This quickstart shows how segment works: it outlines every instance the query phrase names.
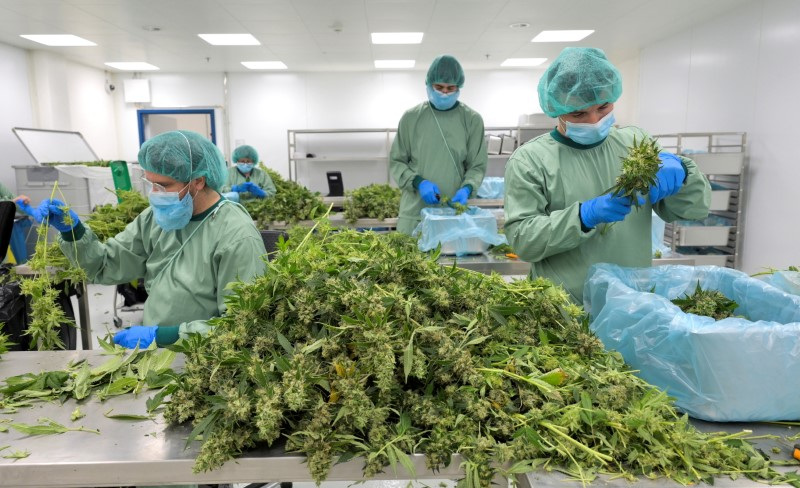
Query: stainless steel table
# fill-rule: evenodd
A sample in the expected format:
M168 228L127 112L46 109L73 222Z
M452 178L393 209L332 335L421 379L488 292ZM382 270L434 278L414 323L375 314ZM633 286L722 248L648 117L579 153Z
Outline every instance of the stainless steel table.
M192 468L198 449L197 442L184 449L190 430L190 425L167 426L160 416L154 421L127 421L110 419L102 415L112 409L114 414L145 414L145 400L152 395L146 392L136 397L129 395L114 397L102 403L92 398L79 406L87 416L75 422L70 422L70 415L77 403L70 400L63 404L47 403L21 409L15 414L0 414L0 420L12 419L16 422L35 423L39 417L47 417L70 427L83 426L101 431L100 435L83 432L68 432L60 435L26 436L12 429L7 433L0 433L0 446L10 445L1 455L13 450L28 450L32 453L27 458L15 460L0 458L0 486L27 487L70 487L197 483L214 483L284 481L312 481L302 456L285 453L281 447L255 449L211 472L194 474ZM86 358L94 366L104 361L100 351L51 351L47 352L14 352L5 354L0 361L0 379L27 372L63 369L68 362ZM798 432L790 427L768 424L726 424L692 421L700 430L737 432L743 429L753 430L754 434L774 434L782 438L759 440L757 446L776 459L790 460L793 441L784 438ZM463 475L459 468L460 458L456 454L450 466L434 473L426 469L424 455L412 455L418 479L460 479ZM564 488L566 475L554 472L537 472L517 478L522 488L536 486ZM355 481L361 479L362 460L356 459L333 466L327 481ZM715 486L755 487L764 485L742 479L734 482L726 478L719 478ZM411 479L411 475L400 466L396 474L390 468L373 479ZM676 483L665 479L651 480L636 481L636 486L679 487ZM592 485L631 486L627 481L603 477ZM179 370L183 359L179 356L174 367ZM498 488L502 488L507 480L497 479ZM771 453L773 447L781 448L779 454Z
M517 276L524 277L528 275L530 270L530 264L524 261L503 256L495 256L489 253L461 256L445 255L441 255L437 261L444 266L451 266L455 264L460 267L487 274L494 272L504 276Z
M6 433L0 433L0 446L12 446L0 452L0 456L14 450L30 450L30 457L16 460L0 458L0 486L27 487L49 486L57 487L113 486L188 483L215 483L283 481L312 481L303 456L285 453L281 447L256 449L214 471L197 474L191 473L199 448L197 442L184 449L191 427L187 425L172 427L166 425L160 415L155 421L129 421L108 419L103 414L113 408L113 414L145 414L145 400L154 394L145 392L137 397L130 395L113 397L102 403L93 398L79 405L86 416L73 423L69 418L77 403L71 400L62 405L47 403L20 409L16 414L0 415L0 420L9 419L24 423L36 423L38 418L47 417L69 427L83 426L101 431L100 435L83 432L69 432L59 435L27 436L11 429ZM4 354L0 360L0 379L27 372L64 369L68 362L86 358L95 366L105 360L100 351L48 351L44 352L14 352ZM412 459L419 479L457 479L463 476L459 469L460 459L455 456L450 466L434 473L426 469L424 455L413 455ZM362 460L354 460L333 466L328 477L329 481L352 481L361 479ZM400 466L396 475L390 468L374 479L411 479L410 475ZM176 361L179 367L183 361L180 356Z

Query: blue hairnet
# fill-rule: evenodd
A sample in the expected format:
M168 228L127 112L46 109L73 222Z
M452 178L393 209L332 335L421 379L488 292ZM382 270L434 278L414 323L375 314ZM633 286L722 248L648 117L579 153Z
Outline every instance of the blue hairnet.
M463 87L465 79L464 72L459 62L453 56L447 55L443 55L434 59L427 73L426 80L426 85L431 86L436 83L441 83L445 84L456 85L460 88Z
M614 102L620 97L622 90L622 82L620 73L608 60L602 50L594 48L579 48L569 47L564 49L540 78L538 86L538 92L541 109L549 116L554 117L583 109L589 106Z
M238 147L233 151L232 156L232 161L234 164L241 159L248 158L252 160L252 162L257 164L259 162L258 155L257 151L251 146L247 145L243 145Z
M166 176L181 182L186 182L204 176L208 186L215 190L219 190L227 178L226 166L221 152L212 142L202 135L192 131L180 130L160 134L146 141L142 146L138 154L138 161L144 170Z

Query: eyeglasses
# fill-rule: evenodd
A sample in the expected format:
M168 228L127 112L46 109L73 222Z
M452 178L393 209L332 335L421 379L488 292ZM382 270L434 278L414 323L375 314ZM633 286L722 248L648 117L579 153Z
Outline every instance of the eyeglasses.
M152 182L146 179L146 177L142 177L143 184L143 188L146 196L148 196L152 193L173 193L178 194L188 187L192 181L186 183L186 185L176 192L171 192L162 185L161 184Z
M166 188L163 185L149 181L146 177L142 177L143 187L146 196L154 192L167 192Z

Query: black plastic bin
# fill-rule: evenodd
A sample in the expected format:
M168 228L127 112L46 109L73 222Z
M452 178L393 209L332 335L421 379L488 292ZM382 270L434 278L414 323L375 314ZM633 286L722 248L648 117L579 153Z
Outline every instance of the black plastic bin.
M30 323L30 314L29 299L22 294L20 284L17 280L0 285L0 323L4 323L1 332L9 335L10 341L14 343L9 349L13 351L26 351L31 349L31 337L25 334ZM60 290L56 305L63 309L66 316L75 321L75 315L70 296L77 294L77 290L74 286L65 292L63 285L58 285ZM67 350L75 350L77 343L77 328L70 326L62 326L59 334ZM4 267L0 271L3 275L8 273L8 268Z
M277 251L277 245L279 240L282 235L284 240L288 239L288 235L285 231L279 230L262 230L260 231L265 248L270 260L272 257L268 255Z

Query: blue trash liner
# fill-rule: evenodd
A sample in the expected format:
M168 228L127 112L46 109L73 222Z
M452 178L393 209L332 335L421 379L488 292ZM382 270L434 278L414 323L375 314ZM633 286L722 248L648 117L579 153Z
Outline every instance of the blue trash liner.
M419 236L418 247L422 252L434 249L441 243L441 253L446 254L453 254L460 256L471 254L479 254L487 250L490 245L507 244L506 236L498 233L497 221L493 213L487 210L476 207L470 206L468 210L458 216L453 208L422 208L421 213L422 220L413 232L412 236Z
M777 271L772 274L761 277L765 282L787 293L800 296L800 272L794 271Z
M662 266L650 268L629 268L603 263L590 267L584 290L585 307L592 320L590 327L608 349L618 351L642 379L664 390L675 399L676 407L695 418L713 421L761 421L800 420L800 330L800 296L791 295L737 270L712 266ZM717 321L709 317L685 313L669 301L693 293L699 281L701 288L717 290L740 305L733 313L744 318L728 318Z
M499 199L504 198L504 177L485 177L477 191L478 198L489 199Z

